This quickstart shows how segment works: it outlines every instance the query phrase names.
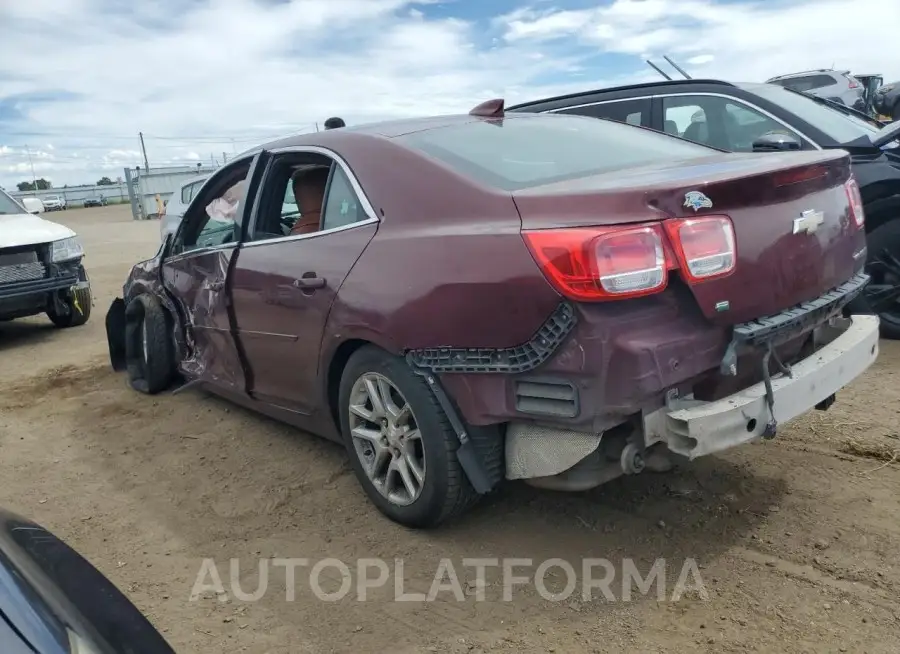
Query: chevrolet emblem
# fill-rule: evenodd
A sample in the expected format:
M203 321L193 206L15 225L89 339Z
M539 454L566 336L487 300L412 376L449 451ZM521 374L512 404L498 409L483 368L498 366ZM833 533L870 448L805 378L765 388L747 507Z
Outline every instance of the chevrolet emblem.
M793 221L793 234L805 233L810 234L814 233L824 221L824 216L823 212L814 210L806 210L801 213L801 216Z

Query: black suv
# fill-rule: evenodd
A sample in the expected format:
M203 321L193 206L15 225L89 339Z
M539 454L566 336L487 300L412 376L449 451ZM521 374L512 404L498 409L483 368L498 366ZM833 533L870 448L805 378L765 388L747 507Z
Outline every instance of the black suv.
M866 291L867 305L881 316L883 337L900 340L900 146L900 122L886 127L859 112L773 84L734 84L717 80L688 80L666 81L590 91L534 101L507 108L508 112L556 113L575 114L623 122L656 130L722 150L741 152L770 152L776 150L844 149L851 153L854 173L860 187L864 204L869 247L867 269L873 278Z

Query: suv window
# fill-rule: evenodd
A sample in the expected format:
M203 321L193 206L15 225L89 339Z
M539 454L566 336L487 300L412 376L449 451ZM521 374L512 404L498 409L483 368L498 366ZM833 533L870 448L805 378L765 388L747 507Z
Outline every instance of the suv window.
M502 121L475 121L401 135L397 140L449 166L472 180L510 191L657 162L708 156L709 150L646 130L613 122L563 114L512 114Z
M788 88L800 91L807 91L825 87L837 84L837 81L832 76L825 74L817 74L815 75L807 75L782 79L774 80L772 83Z
M638 126L644 125L649 127L649 116L651 103L650 98L644 99L630 99L613 101L581 107L569 108L556 113L579 115L612 120Z
M186 185L182 188L181 195L181 201L183 205L188 205L204 183L206 180L202 180Z
M738 100L715 96L696 96L687 95L663 97L663 113L667 131L691 141L730 151L751 152L753 142L764 134L772 132L788 134L802 142L802 138L781 123ZM676 131L671 131L673 125Z

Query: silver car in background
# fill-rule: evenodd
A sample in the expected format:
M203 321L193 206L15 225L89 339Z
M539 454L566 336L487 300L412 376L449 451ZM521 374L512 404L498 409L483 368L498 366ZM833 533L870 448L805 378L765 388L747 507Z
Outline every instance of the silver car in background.
M165 240L167 234L174 234L191 201L206 181L209 176L198 176L186 181L174 192L166 205L160 220L160 234L161 240Z
M839 103L858 110L865 110L865 89L863 84L852 76L849 71L841 71L829 69L810 70L773 77L765 82L802 92Z

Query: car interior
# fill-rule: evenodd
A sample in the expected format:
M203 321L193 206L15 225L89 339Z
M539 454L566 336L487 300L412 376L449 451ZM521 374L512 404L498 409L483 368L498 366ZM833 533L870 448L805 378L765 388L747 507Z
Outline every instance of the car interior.
M250 161L233 169L224 171L222 175L213 179L212 185L206 191L191 207L176 234L172 252L176 254L181 252L199 248L226 244L238 240L240 224L233 219L240 216L246 177L249 173Z
M275 160L267 174L250 240L255 241L292 236L308 235L357 222L366 217L351 183L341 167L328 158L320 155L286 155Z

